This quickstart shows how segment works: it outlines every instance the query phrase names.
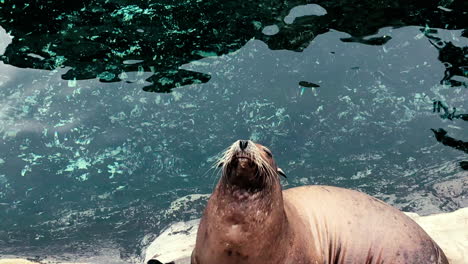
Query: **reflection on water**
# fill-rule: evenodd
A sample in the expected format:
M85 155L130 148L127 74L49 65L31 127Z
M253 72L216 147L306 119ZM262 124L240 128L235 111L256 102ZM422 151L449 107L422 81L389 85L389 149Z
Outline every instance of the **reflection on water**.
M217 179L216 172L210 169L218 153L238 138L250 138L272 148L280 165L288 173L287 187L305 184L328 184L363 190L403 209L424 213L453 210L467 205L468 176L466 172L467 91L466 22L461 15L465 3L457 0L446 6L392 2L387 6L375 3L323 2L311 5L296 1L285 3L246 2L242 5L213 2L184 2L170 3L115 1L88 1L66 5L57 0L30 3L5 1L0 7L0 54L4 53L0 69L0 253L44 255L51 248L55 254L83 254L105 246L118 249L122 257L136 256L149 239L169 223L199 217L207 196L186 195L210 193ZM20 12L37 19L34 25L21 22ZM37 10L48 10L48 17ZM149 93L144 90L172 93Z
M389 40L391 36L365 37L376 33L380 28L414 25L448 29L468 29L465 15L467 8L466 1L460 0L442 2L434 1L408 1L367 2L351 0L341 1L319 1L314 4L306 4L302 1L250 1L237 4L224 1L143 1L129 0L123 1L111 0L106 2L89 0L71 4L58 1L36 1L19 0L7 1L0 6L0 25L15 37L1 58L4 62L18 67L50 70L62 67L70 67L61 77L68 80L98 79L103 82L127 81L127 72L151 72L144 89L148 91L168 92L173 88L189 84L208 82L210 75L179 69L182 64L207 57L225 54L237 50L252 38L265 41L271 49L284 49L300 51L307 47L314 38L333 29L351 34L342 41L359 42L372 45L383 45ZM262 34L264 26L273 25L279 29L276 34ZM26 15L33 23L23 23Z

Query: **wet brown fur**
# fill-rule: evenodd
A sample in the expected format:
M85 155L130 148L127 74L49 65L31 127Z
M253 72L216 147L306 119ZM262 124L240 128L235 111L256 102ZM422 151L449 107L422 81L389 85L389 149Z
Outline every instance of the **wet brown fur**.
M422 264L449 264L443 252L427 234L413 221L398 210L377 199L359 192L330 186L305 186L282 191L279 178L277 174L278 168L268 149L261 145L249 141L249 147L242 151L238 141L225 151L219 162L222 167L222 176L208 202L199 226L195 248L192 254L192 264L300 264L325 263L334 264L355 263L384 264L395 263Z

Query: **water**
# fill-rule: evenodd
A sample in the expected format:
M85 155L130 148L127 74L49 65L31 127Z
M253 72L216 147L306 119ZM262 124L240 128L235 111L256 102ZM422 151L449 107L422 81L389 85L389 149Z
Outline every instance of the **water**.
M110 254L127 262L138 259L147 243L171 222L200 217L206 199L217 180L216 171L210 169L218 153L239 138L250 138L270 147L288 179L282 183L287 187L309 184L326 184L362 190L402 209L424 214L454 210L468 205L467 141L468 85L466 0L435 3L321 1L312 4L300 1L277 2L267 1L232 3L213 1L84 1L66 5L59 1L25 2L0 1L0 114L0 253L33 256L65 256Z

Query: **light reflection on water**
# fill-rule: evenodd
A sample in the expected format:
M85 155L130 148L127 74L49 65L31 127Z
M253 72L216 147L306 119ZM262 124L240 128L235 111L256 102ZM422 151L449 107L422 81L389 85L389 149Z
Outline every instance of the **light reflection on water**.
M135 248L147 234L155 234L170 222L199 217L205 198L195 198L174 209L170 201L195 193L204 194L210 192L217 177L209 170L218 153L238 138L250 138L270 147L275 154L278 163L288 174L287 187L305 184L327 184L362 190L385 200L403 209L415 211L423 214L454 209L468 205L462 193L450 198L443 191L443 182L466 183L467 174L457 164L467 157L464 153L444 146L435 140L430 128L444 127L454 138L466 139L467 123L459 120L441 119L433 110L433 100L440 100L461 112L467 112L467 88L439 84L446 67L438 60L439 53L417 27L403 27L398 29L384 28L376 36L391 35L392 39L380 47L340 41L350 35L335 31L320 35L302 52L269 49L263 41L251 40L238 51L185 64L182 68L211 75L210 82L177 88L170 94L147 93L141 90L150 73L136 72L125 73L131 82L101 83L94 79L72 82L60 78L69 69L59 68L53 71L22 69L0 63L0 204L1 212L0 245L6 253L40 252L50 246L58 253L85 252L94 244L111 243L125 254L140 254ZM438 30L438 37L462 47L467 45L467 39L460 36L461 32ZM300 86L300 82L313 83L320 87L311 88Z

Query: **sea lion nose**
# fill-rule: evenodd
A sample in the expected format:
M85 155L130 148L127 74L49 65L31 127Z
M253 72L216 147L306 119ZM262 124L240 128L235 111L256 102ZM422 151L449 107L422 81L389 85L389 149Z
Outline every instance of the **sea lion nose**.
M239 144L241 150L245 150L246 149L248 145L248 141L246 140L241 140L240 139Z

